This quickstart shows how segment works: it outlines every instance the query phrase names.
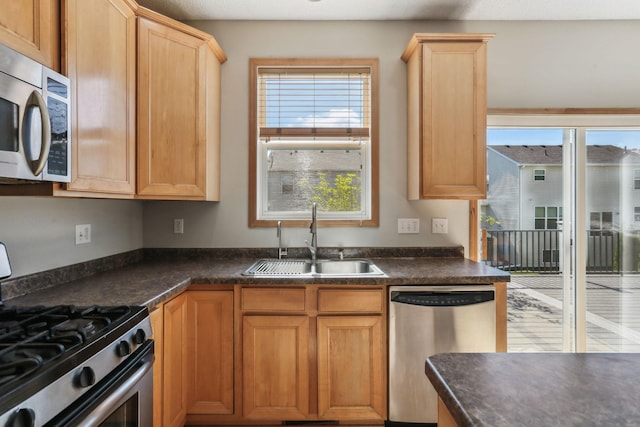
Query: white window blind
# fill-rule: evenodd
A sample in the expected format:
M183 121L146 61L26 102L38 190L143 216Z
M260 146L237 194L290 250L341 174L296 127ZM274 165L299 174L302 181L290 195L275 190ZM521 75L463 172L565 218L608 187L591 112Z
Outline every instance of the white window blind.
M266 138L275 136L290 137L318 136L341 137L369 137L371 110L371 83L370 70L366 68L275 68L263 67L258 70L258 121L260 138Z

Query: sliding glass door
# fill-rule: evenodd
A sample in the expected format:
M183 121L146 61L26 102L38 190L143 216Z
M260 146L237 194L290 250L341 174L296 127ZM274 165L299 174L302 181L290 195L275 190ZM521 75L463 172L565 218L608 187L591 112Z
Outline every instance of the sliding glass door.
M508 351L561 351L572 343L572 319L564 315L573 311L567 306L571 300L565 295L573 295L572 289L565 290L566 278L572 273L565 253L564 242L572 207L565 199L570 190L565 190L567 149L573 147L574 132L568 132L561 128L542 128L489 128L487 138L487 156L488 198L480 204L482 237L486 251L483 258L490 265L511 272L512 279L508 287Z
M514 116L489 116L487 158L488 198L481 203L480 227L484 262L512 273L512 279L508 289L508 351L640 351L640 131L629 126L634 118L603 116Z
M584 278L586 301L585 325L586 329L586 352L640 352L640 130L584 129L586 146L585 187L585 200L587 228L580 250L586 253Z

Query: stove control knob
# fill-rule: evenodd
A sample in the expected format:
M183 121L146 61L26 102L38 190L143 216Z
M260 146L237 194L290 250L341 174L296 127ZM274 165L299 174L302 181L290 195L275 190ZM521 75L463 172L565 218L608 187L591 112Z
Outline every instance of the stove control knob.
M83 367L78 373L75 380L77 386L81 388L86 388L92 386L95 382L95 373L93 369L89 367Z
M131 348L128 342L124 340L122 340L117 344L116 349L116 354L120 357L124 357L130 354L131 352Z
M143 344L146 339L146 334L144 330L142 329L138 329L135 333L133 337L133 340L135 344Z
M27 408L23 408L16 411L10 418L6 426L9 427L34 427L35 423L35 414L33 410Z

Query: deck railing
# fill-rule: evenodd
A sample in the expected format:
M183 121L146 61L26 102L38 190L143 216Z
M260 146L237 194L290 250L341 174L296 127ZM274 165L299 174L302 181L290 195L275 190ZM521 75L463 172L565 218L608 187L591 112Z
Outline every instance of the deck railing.
M562 237L561 230L487 230L483 231L483 252L483 258L487 264L504 270L516 271L557 272L563 271L563 264L566 262L561 253ZM640 271L640 234L636 231L623 233L612 230L587 230L587 271L591 273L607 273L636 272Z

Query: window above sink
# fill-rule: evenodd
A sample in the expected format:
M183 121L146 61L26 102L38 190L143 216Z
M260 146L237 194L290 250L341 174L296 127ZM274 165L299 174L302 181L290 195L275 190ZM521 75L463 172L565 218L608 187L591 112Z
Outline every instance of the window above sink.
M250 63L251 82L250 109L250 187L249 191L250 227L273 227L278 220L286 226L305 226L312 202L317 204L321 223L333 226L378 226L378 192L378 60L374 58L354 59L295 59L253 58Z

